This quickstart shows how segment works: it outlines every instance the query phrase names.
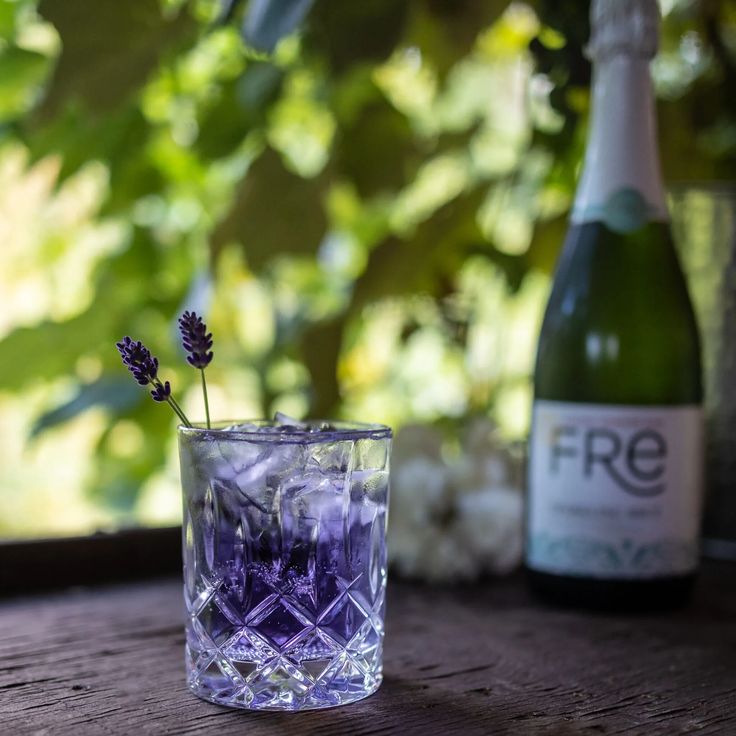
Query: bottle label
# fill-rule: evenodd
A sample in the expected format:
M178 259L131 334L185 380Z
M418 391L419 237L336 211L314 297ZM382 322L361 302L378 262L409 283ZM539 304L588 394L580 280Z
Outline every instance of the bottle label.
M617 406L536 400L530 445L527 565L534 570L566 575L623 579L657 577L690 573L697 567L702 493L703 427L702 409L698 406Z

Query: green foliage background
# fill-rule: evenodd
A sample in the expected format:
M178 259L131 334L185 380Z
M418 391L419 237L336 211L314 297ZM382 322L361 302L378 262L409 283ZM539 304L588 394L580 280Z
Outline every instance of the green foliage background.
M304 26L266 55L245 46L239 34L239 10L222 23L222 6L213 0L4 0L0 5L0 369L0 463L0 535L83 532L99 526L176 521L178 506L173 418L125 376L112 343L128 333L152 346L191 417L202 415L197 385L176 346L175 317L185 307L204 311L216 336L216 357L210 371L214 414L223 418L286 413L375 419L397 425L413 420L458 422L475 413L490 413L509 437L524 435L529 411L529 377L537 326L571 202L585 138L590 70L582 52L587 35L587 3L574 0L528 3L497 0L316 0ZM661 54L655 64L664 170L667 180L728 178L736 160L736 67L736 7L726 2L666 1Z

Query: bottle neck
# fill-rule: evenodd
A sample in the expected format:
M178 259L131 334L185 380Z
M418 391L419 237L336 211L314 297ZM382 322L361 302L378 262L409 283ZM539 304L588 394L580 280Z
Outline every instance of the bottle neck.
M572 217L574 223L602 221L615 231L632 232L648 222L669 220L664 194L657 145L656 121L653 94L648 61L623 54L616 54L596 64L594 72L592 118L583 172L577 191Z

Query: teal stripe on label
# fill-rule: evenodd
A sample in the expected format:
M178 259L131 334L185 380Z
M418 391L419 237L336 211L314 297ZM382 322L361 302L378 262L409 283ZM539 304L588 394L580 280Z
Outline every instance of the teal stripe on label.
M629 233L640 229L650 222L662 220L661 209L647 202L640 192L632 188L621 188L610 195L605 203L590 205L582 209L575 209L573 217L574 221L581 222L601 221L611 230L620 233Z
M623 539L616 543L592 538L535 534L528 540L527 563L532 569L552 573L607 578L644 578L656 576L686 574L696 569L699 551L697 544L675 539L663 539L655 542L637 543L630 539Z

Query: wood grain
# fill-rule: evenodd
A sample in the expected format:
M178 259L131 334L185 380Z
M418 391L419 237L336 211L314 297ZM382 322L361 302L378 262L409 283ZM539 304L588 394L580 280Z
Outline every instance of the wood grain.
M372 736L380 734L468 736L510 734L610 735L617 734L736 734L736 565L710 563L704 571L693 606L674 614L631 617L597 615L542 607L528 597L520 577L450 590L391 582L384 683L378 694L362 702L334 710L296 714L252 713L230 710L199 701L184 685L181 587L178 581L168 580L83 590L0 603L0 734L57 736L166 734Z

